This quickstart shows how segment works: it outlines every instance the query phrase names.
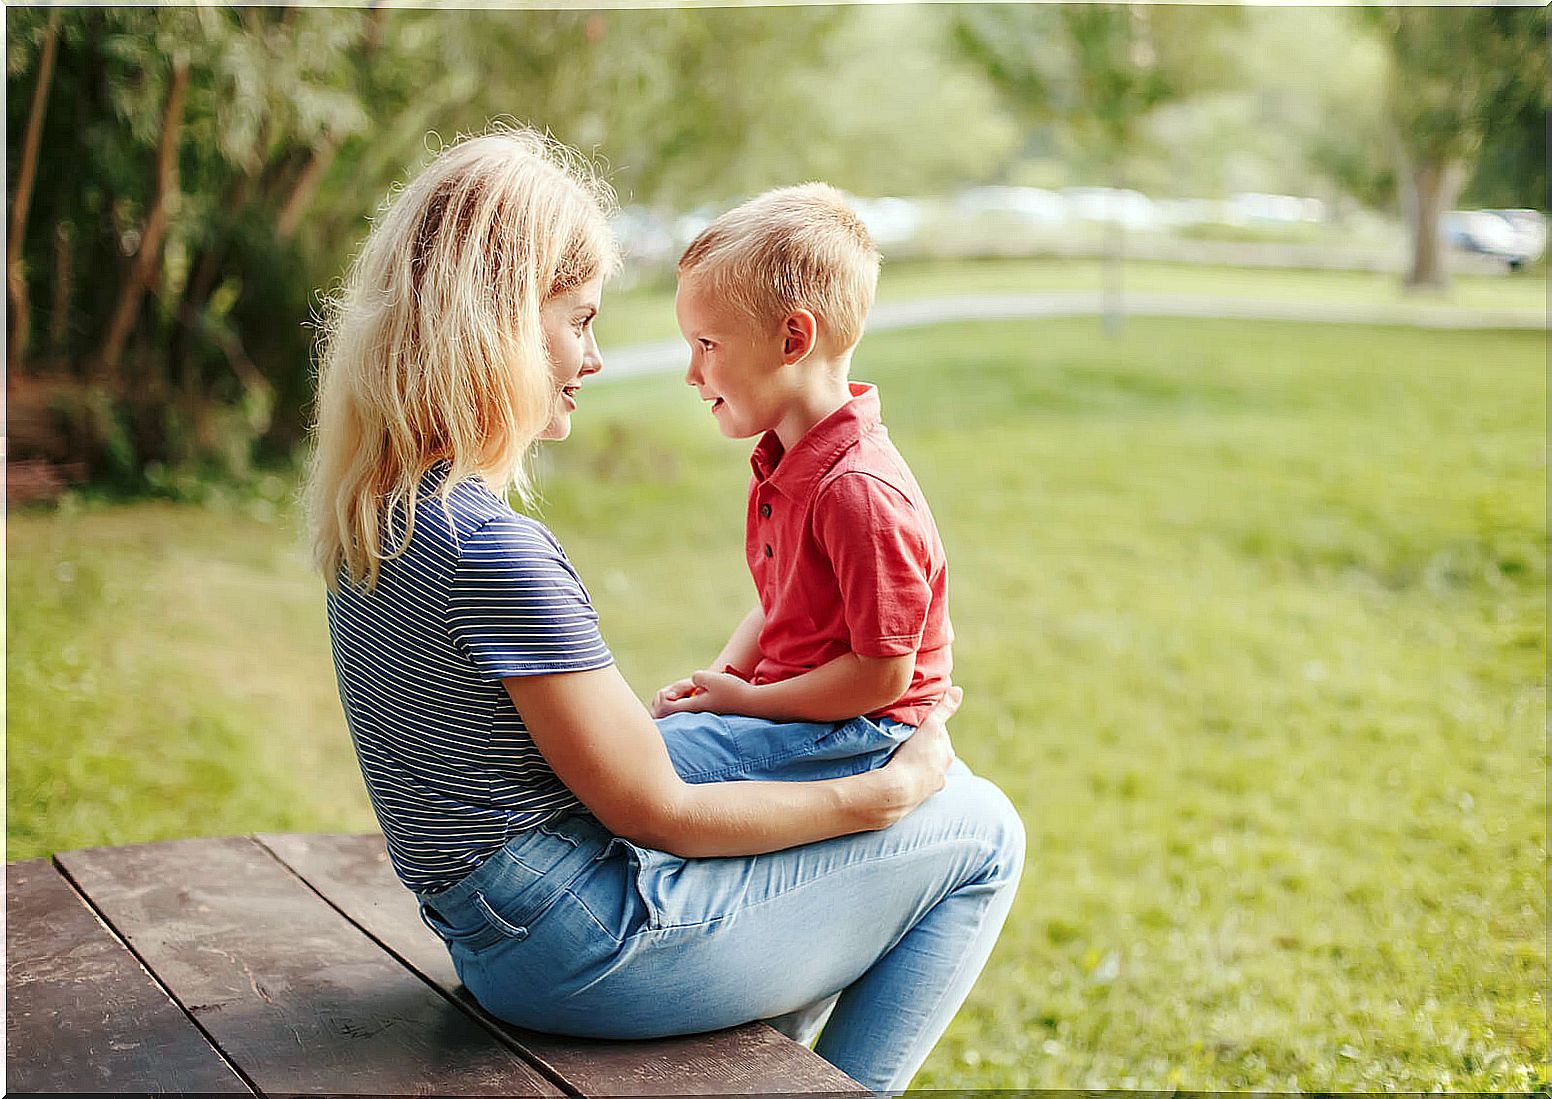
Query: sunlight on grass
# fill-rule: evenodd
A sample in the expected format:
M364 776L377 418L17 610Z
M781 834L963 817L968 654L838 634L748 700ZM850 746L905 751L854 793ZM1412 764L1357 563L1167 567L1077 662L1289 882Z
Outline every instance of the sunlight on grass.
M1029 826L1029 860L1016 908L983 980L916 1082L919 1087L1388 1091L1531 1089L1545 1060L1546 335L1136 320L1113 342L1090 320L949 326L868 337L853 374L881 385L885 418L932 502L950 557L957 677L968 698L953 732L961 756L1007 789ZM373 826L334 693L318 581L307 573L288 511L244 500L208 509L146 505L13 514L9 534L9 858L75 846L261 829L354 830ZM664 376L587 391L572 441L542 453L545 513L587 582L622 670L641 694L710 659L753 597L739 550L748 444L723 440L683 383Z

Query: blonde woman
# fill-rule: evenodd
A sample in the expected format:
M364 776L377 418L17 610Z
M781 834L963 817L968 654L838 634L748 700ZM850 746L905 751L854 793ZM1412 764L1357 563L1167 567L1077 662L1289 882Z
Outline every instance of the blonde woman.
M504 130L453 144L394 196L375 223L326 319L309 498L316 561L328 582L327 609L340 698L396 874L418 896L425 921L445 942L461 980L488 1011L523 1027L576 1036L631 1038L706 1031L762 1018L806 1042L823 1026L816 1051L874 1091L903 1091L950 1021L986 961L1008 909L1023 861L1023 827L1004 795L953 758L945 724L959 703L956 688L882 768L814 781L685 782L661 735L614 665L583 584L551 532L507 505L508 490L526 491L523 457L535 439L564 440L587 380L604 367L591 328L617 255L606 222L611 195L573 153L527 130Z

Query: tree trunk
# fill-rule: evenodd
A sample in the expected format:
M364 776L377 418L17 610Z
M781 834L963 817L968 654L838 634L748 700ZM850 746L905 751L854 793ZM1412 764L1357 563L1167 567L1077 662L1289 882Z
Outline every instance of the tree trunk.
M30 325L30 305L23 266L22 252L28 209L35 179L42 128L48 94L52 79L58 34L59 13L57 9L51 13L45 32L37 76L14 193L7 245L6 268L8 296L11 314L8 336L7 369L14 375L18 373L26 348Z
M339 148L340 140L330 133L320 140L298 178L277 218L275 230L278 237L283 240L289 240L298 228Z
M183 114L183 101L190 77L189 62L180 59L173 68L163 120L157 159L155 193L132 268L113 314L99 357L102 370L110 386L117 381L117 372L124 347L134 328L145 292L152 281L160 262L160 248L178 187L177 166L177 148Z
M1412 199L1409 212L1412 247L1411 266L1405 282L1407 290L1443 292L1449 288L1449 274L1445 264L1445 252L1440 232L1442 215L1453 206L1464 181L1464 172L1459 162L1430 158L1413 162L1410 169Z
M54 236L54 277L50 316L49 333L51 351L56 355L68 357L68 327L70 300L73 292L73 233L69 223L62 221L56 225Z
M1125 231L1122 188L1124 175L1118 170L1111 172L1111 193L1106 199L1106 206L1109 216L1106 220L1104 254L1102 262L1102 294L1103 328L1107 336L1118 337L1124 325L1124 288L1123 284Z
M294 235L313 200L325 175L341 145L343 138L332 132L326 134L315 147L308 161L294 185L277 218L276 233L283 240L288 240ZM381 45L383 30L390 11L387 7L375 3L361 46L361 57L364 62L369 62Z

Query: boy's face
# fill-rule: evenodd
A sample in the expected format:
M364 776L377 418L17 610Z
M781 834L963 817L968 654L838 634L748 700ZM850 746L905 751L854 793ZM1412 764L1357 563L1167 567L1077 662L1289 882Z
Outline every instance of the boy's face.
M712 413L722 433L729 438L748 438L776 428L789 408L782 379L782 342L774 324L768 333L762 333L754 322L739 308L712 293L704 280L692 273L680 279L676 299L676 316L683 335L690 348L690 360L685 376L703 400L710 401Z

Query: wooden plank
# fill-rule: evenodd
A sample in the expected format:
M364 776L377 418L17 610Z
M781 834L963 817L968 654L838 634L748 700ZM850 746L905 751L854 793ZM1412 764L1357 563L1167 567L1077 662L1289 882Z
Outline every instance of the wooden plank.
M7 990L6 1057L7 1085L12 1092L186 1092L248 1095L251 1091L193 1024L51 864L40 859L6 865L6 984Z
M866 1094L868 1090L811 1051L760 1022L707 1034L644 1041L614 1042L547 1035L511 1026L485 1013L458 981L442 942L420 922L416 901L393 874L381 835L293 835L263 834L256 837L322 895L427 980L457 996L469 1009L513 1039L532 1059L584 1095L769 1094Z
M329 906L249 837L229 837L77 851L56 857L66 872L255 1087L265 1093L484 1094L558 1096L560 1092L459 1008L418 979Z

